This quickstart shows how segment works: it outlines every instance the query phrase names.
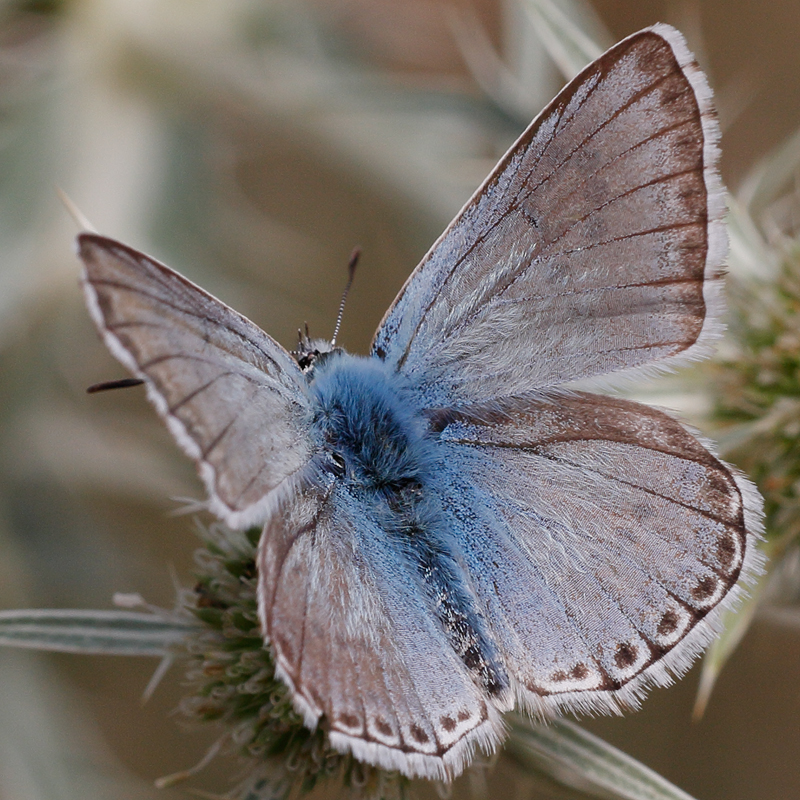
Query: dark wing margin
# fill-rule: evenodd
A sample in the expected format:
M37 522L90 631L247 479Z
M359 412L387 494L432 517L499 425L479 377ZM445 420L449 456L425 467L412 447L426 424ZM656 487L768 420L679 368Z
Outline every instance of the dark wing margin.
M711 90L680 34L669 26L658 25L624 39L587 68L565 88L520 137L414 271L377 330L371 352L392 363L420 386L430 405L453 405L524 393L600 375L634 372L646 365L702 356L719 330L716 319L720 311L719 269L728 247L723 223L724 197L716 169L719 133L711 104Z
M459 486L443 497L479 596L523 701L533 713L546 716L565 711L606 712L636 705L648 686L670 684L719 631L721 611L732 604L760 568L761 499L752 483L714 455L676 420L661 411L624 399L578 393L509 401L485 408L447 409L431 414L443 448L448 481Z
M198 470L208 490L210 509L232 527L241 528L260 522L268 515L271 492L308 462L313 450L309 435L310 408L304 378L289 353L254 324L171 269L141 253L111 239L85 232L77 238L77 251L85 266L82 281L88 308L110 352L136 376L146 382L148 396L184 451L197 462Z

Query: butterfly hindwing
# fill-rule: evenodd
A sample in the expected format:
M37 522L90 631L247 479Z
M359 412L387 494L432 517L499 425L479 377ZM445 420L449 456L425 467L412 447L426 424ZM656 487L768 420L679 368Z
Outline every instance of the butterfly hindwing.
M489 748L498 741L501 729L497 709L493 708L447 640L420 585L419 576L399 550L385 547L386 533L371 518L370 504L356 499L345 486L335 485L326 490L312 485L300 488L265 528L259 551L259 607L264 633L272 645L279 672L289 684L308 725L314 727L323 715L334 747L353 752L356 757L408 775L443 778L459 773L478 743Z
M681 673L716 631L718 610L736 597L734 587L742 572L751 574L761 501L750 483L713 455L675 420L659 410L619 398L573 393L480 408L441 411L434 421L456 491L447 491L452 523L459 533L475 586L506 658L506 667L516 678L531 709L546 714L563 708L597 711L635 703L646 685L668 683L670 674Z
M151 399L186 452L197 460L216 513L231 525L265 522L258 555L258 599L263 632L294 701L311 728L324 718L332 745L365 761L414 776L446 778L459 773L478 744L489 750L502 738L499 714L448 639L422 580L419 565L404 546L391 545L374 509L386 500L357 498L329 451L314 443L325 438L319 417L330 413L289 355L252 323L165 266L117 242L88 233L79 236L80 255L85 264L84 286L89 306L110 351L147 384ZM344 399L333 392L332 405Z
M523 393L580 379L632 369L680 355L697 356L715 331L714 314L718 312L719 266L726 250L721 186L715 172L718 132L710 107L710 90L678 33L665 25L630 36L607 52L570 83L529 127L421 262L386 315L373 341L373 353L393 364L418 384L430 405L452 405Z
M196 460L210 496L211 509L233 527L245 527L263 518L268 495L309 460L313 450L308 434L310 409L305 379L291 356L258 327L169 268L120 243L92 234L82 234L77 243L85 268L83 283L89 307L110 351L147 385L148 395L186 453Z

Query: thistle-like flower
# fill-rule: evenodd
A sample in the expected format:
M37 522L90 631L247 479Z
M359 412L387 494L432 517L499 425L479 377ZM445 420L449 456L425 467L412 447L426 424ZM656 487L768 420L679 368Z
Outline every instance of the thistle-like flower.
M728 429L725 452L756 481L764 496L768 532L785 542L797 539L800 527L800 246L796 241L782 252L774 281L731 282L731 297L729 351L713 363L709 387L713 403L713 419Z

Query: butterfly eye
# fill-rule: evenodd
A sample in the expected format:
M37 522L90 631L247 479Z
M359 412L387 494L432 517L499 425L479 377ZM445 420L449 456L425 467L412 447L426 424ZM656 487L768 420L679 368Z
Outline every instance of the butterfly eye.
M321 339L315 340L301 340L297 349L290 352L303 373L307 375L320 366L333 353L339 353L343 352L340 348L332 347L331 343Z
M344 459L340 453L333 451L328 451L328 469L335 477L339 477L343 476L346 470L346 464Z
M319 353L316 349L314 351L303 353L297 360L299 366L303 372L309 371L313 365Z

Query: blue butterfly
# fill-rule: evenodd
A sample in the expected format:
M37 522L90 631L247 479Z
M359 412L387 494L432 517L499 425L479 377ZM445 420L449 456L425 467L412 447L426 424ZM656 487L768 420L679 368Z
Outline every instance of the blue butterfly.
M647 687L665 684L684 670L718 630L720 613L737 596L739 578L753 571L761 502L753 486L668 414L634 402L585 390L592 378L610 383L703 356L720 330L721 264L726 251L723 190L716 172L718 135L709 89L678 31L659 25L626 38L581 72L532 123L425 256L384 317L366 358L306 337L293 355L251 322L167 267L116 241L84 232L78 242L89 309L111 352L147 385L148 396L185 452L196 461L214 513L233 528L264 526L257 557L259 614L278 671L309 728L325 719L332 746L369 763L417 777L450 778L462 770L477 746L492 750L503 737L502 713L518 704L541 719L566 711L607 712L635 706Z

